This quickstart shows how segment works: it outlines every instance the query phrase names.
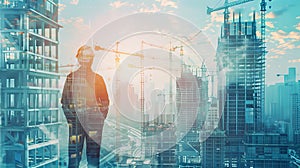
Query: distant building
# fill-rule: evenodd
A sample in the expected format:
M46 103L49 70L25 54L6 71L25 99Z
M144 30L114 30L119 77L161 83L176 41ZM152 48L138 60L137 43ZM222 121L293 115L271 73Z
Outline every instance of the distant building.
M176 141L175 128L174 124L170 123L154 123L156 124L150 123L152 124L146 125L144 126L143 133L143 142L145 158L151 161L151 167L159 168L168 167L176 167Z
M298 93L297 92L296 76L296 68L289 68L288 74L281 75L285 78L283 83L277 83L273 85L270 85L266 87L266 103L265 107L266 115L270 116L273 121L285 121L289 122L291 117L291 113L290 113L292 106L292 94Z
M245 167L248 168L260 168L264 167L271 168L285 168L289 167L290 163L290 159L288 153L288 148L290 144L288 143L287 134L259 133L256 133L252 134L246 135L245 142L245 151L246 151L243 157L244 157L245 161Z
M271 118L271 122L272 121L276 123L280 123L284 122L288 124L287 125L284 131L288 134L288 140L291 142L300 142L299 136L300 132L300 81L296 82L296 68L289 68L288 74L284 74L284 83L277 83L273 85L266 87L266 111L267 117Z
M220 118L221 117L219 113L218 99L214 97L211 97L210 100L208 108L208 113L206 115L205 123L204 128L207 130L213 130L217 128L219 126Z
M201 156L200 131L204 125L206 115L208 111L208 82L206 78L206 69L203 63L200 69L193 70L194 72L187 70L182 72L181 77L176 80L177 86L177 94L176 96L178 113L177 117L176 130L178 136L177 159L177 163L179 167L191 167L195 168L201 166Z
M225 132L218 129L211 133L210 131L201 133L204 134L208 133L210 135L203 135L205 136L209 136L206 140L202 142L202 167L205 168L222 168L224 167L225 149L224 151L225 139Z
M37 167L49 168L52 167L58 167L59 153L58 128L59 124L59 93L58 82L59 78L58 69L58 32L60 27L58 24L58 0L36 0L32 1L18 0L0 0L0 35L1 39L0 46L0 91L1 95L0 130L0 167Z
M195 149L199 148L200 150L200 146L199 143L191 142L187 142L181 141L183 142L178 142L177 149L177 159L178 157L177 163L178 161L177 166L180 168L201 168L201 153L199 152L200 151ZM195 146L196 145L198 146ZM195 148L196 147L198 148Z
M300 152L300 80L294 85L297 85L293 88L296 90L292 93L292 98L291 105L292 103L291 113L292 119L291 119L293 135L293 142L296 147L298 155Z
M158 96L153 96L152 102L158 103L154 105L152 111L155 110L154 113L159 114L160 112L160 115L154 117L150 117L148 113L144 115L143 134L142 142L143 148L144 158L149 161L149 165L154 168L176 167L176 127L174 123L174 114L171 113L172 109L176 109L170 104L166 104L165 106L162 106L162 103L164 103L164 97L163 93L154 91L156 92L153 94L159 93ZM161 107L165 107L162 110ZM161 102L156 102L159 100Z

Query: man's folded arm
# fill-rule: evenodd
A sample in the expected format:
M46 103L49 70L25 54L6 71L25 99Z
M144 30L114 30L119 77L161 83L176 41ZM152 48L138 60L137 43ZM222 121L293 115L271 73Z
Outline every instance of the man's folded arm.
M100 109L106 119L107 116L109 104L109 99L107 91L106 85L102 77L99 74L98 79L96 85L97 85L96 88L96 93L97 97L99 97L101 101L101 105L102 107Z

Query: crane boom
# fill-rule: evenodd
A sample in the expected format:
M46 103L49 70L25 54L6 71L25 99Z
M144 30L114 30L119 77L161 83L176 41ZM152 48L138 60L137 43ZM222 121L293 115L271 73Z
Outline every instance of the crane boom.
M142 57L144 57L144 55L139 53L130 53L116 50L104 48L100 46L96 45L95 47L94 45L94 49L97 51L104 50L102 51L112 52L117 54L128 55Z
M228 0L225 0L225 2L223 6L213 9L214 8L207 7L207 14L211 14L212 12L220 10L225 9L224 12L224 24L227 24L229 19L229 12L228 8L231 7L245 3L252 1L255 1L253 0L245 0L230 2L229 4Z
M145 44L149 46L156 47L154 48L159 48L165 50L169 50L169 48L161 46L156 44L148 43L149 42L142 41L142 45Z
M224 9L228 9L230 7L238 5L249 2L253 1L255 0L244 0L240 1L236 1L228 3L226 0L224 6L216 8L212 9L214 8L207 7L207 13L209 16L212 12Z

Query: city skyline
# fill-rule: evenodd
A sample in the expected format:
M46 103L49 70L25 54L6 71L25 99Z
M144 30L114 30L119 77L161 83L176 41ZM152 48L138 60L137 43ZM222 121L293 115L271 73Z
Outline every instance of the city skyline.
M83 167L93 161L96 167L177 167L242 167L246 168L261 167L300 167L300 82L299 78L300 60L300 13L296 13L300 3L295 0L284 2L277 0L220 0L210 1L192 0L188 2L181 0L153 0L142 2L131 0L68 0L64 1L54 0L0 0L0 64L1 68L0 83L0 167L54 167L72 165ZM94 85L85 82L89 79L83 65L89 65L88 71L92 64L81 64L83 72L70 81L66 74L76 70L81 62L75 53L81 45L91 46L95 49L87 54L78 50L79 56L87 56L94 59L92 70L101 75L106 97L97 97L100 85L96 80ZM93 149L102 148L91 158L88 154L92 148L82 144L92 142ZM97 113L104 105L108 97L110 103L106 112ZM100 136L102 143L94 139L103 126L104 132ZM268 2L266 16L262 6L260 2ZM207 6L218 10L208 15ZM68 82L69 93L65 92L64 82ZM260 25L265 15L265 29ZM221 7L224 3L232 7Z
M192 23L202 31L206 36L216 50L218 36L220 35L220 28L223 22L223 11L219 11L215 12L210 15L206 15L206 5L215 8L223 5L224 1L212 1L208 2L193 0L186 3L179 0L156 0L145 2L137 2L132 0L124 1L95 1L69 0L60 2L59 22L63 27L60 31L60 64L63 65L77 63L74 56L77 48L86 42L97 30L113 21L125 16L141 12L160 13L167 13L179 16ZM295 67L300 70L300 62L298 53L300 53L300 14L297 14L297 6L300 6L300 1L292 0L286 2L275 0L266 3L272 7L267 9L266 20L266 40L267 44L266 65L266 85L270 85L284 80L280 77L277 77L276 74L283 74L287 73L287 67ZM259 14L260 10L259 0L258 0L230 8L230 14L232 19L233 10L236 14L242 12L242 20L251 20L252 11L255 11L258 19L257 24L258 36L260 36L260 18ZM131 46L125 46L121 44L124 51L132 51ZM103 46L107 48L112 46Z

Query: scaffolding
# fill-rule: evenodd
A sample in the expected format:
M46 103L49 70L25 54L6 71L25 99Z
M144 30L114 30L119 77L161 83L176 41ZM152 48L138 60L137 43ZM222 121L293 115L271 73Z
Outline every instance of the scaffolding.
M231 167L241 167L241 156L244 151L243 143L241 143L245 133L253 133L262 131L262 118L264 98L264 92L263 92L265 76L265 61L263 53L262 40L257 38L256 33L256 23L255 14L253 14L253 21L245 22L241 22L241 15L239 15L238 21L236 21L233 13L233 22L224 23L224 27L218 42L217 57L218 71L219 75L225 75L218 78L224 78L224 86L220 86L219 91L220 103L222 115L222 121L221 128L226 132L227 140L226 138L227 145L225 157L226 166Z
M244 131L249 132L259 132L262 128L262 113L264 109L262 104L264 97L263 93L260 88L264 87L264 77L265 65L265 61L262 56L263 52L261 47L262 41L256 37L256 29L255 14L252 22L241 22L241 15L238 22L228 23L227 28L228 26L227 34L222 34L219 40L217 58L219 71L225 71L225 103L224 108L223 127L229 134L236 135L243 135ZM238 118L241 120L235 120L232 122L228 122L228 115L234 118ZM229 123L233 124L238 126L231 127ZM231 116L236 115L238 116Z
M58 4L58 0L37 0L33 1L11 0L0 0L0 55L0 72L1 94L0 129L1 133L0 144L0 167L58 167L59 151L58 128L59 124L59 110L58 105L59 93L58 82L59 78L58 71L58 31L60 27L57 22Z

